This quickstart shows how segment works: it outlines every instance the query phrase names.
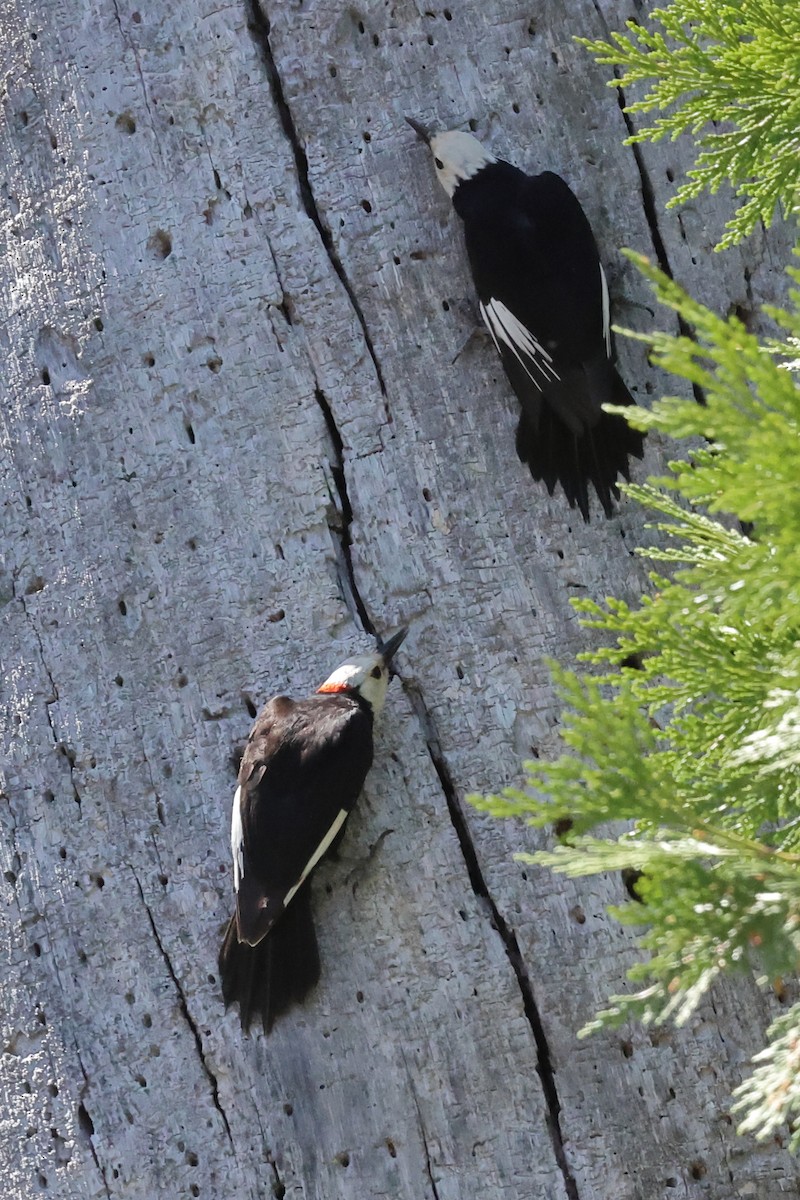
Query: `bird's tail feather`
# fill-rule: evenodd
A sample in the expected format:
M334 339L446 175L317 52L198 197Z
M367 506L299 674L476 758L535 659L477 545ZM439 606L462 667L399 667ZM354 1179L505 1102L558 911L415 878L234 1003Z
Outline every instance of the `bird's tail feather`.
M644 433L631 428L622 416L599 411L599 403L625 405L635 403L615 367L606 359L587 371L586 382L592 395L597 398L595 410L598 414L596 420L579 432L569 428L559 413L544 399L537 405L534 417L530 409L523 408L516 434L516 448L520 460L527 464L534 479L543 481L551 495L559 482L571 507L578 507L585 521L589 522L589 483L593 486L607 517L613 514L613 501L619 497L617 477L630 478L629 457L642 458Z
M219 955L219 968L225 1005L238 1002L242 1029L248 1030L254 1018L260 1017L265 1033L269 1033L276 1019L296 1003L301 1003L320 978L319 954L310 901L310 888L306 885L300 889L278 921L257 945L251 946L238 940L235 915L228 924Z

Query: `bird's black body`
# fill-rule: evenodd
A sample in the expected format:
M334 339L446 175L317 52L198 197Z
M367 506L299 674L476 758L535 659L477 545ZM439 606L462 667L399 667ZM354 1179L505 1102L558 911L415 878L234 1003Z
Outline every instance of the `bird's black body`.
M242 1027L248 1028L253 1017L259 1014L266 1033L279 1015L306 995L319 979L319 959L311 912L307 875L339 836L362 788L373 759L373 711L357 691L342 689L296 701L281 695L268 702L255 721L240 765L232 835L237 901L218 959L225 1003L239 1002Z
M635 402L609 357L607 295L596 243L584 211L566 183L551 171L532 177L504 161L491 161L455 188L452 203L464 223L466 247L483 314L522 408L517 434L517 452L536 480L543 480L551 494L559 481L568 500L589 520L588 484L592 483L607 515L611 513L618 475L629 478L629 456L642 457L642 434L631 429L622 417L602 412L603 403L623 405Z

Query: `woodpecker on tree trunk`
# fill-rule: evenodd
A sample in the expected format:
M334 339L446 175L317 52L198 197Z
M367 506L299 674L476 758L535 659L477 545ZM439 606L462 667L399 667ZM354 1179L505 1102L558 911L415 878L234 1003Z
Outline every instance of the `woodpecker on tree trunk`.
M631 428L622 416L603 412L603 404L626 405L635 403L611 360L608 288L592 230L576 196L559 176L549 171L534 177L495 157L468 133L453 131L431 134L412 118L406 119L431 150L438 178L464 224L466 248L480 304L480 311L522 408L516 436L516 451L535 479L543 481L551 495L559 482L571 507L578 506L585 520L589 521L589 484L593 485L607 517L612 515L618 476L629 478L629 456L643 457L643 434Z
M231 843L236 910L227 927L218 958L225 1005L238 1001L242 1027L246 1030L258 1015L267 1034L278 1016L305 997L319 980L320 962L310 903L309 875L340 837L347 818L358 797L373 760L373 719L383 705L389 680L391 660L408 632L404 627L371 655L352 657L340 665L310 698L299 700L277 695L268 701L255 720L241 761L232 812Z

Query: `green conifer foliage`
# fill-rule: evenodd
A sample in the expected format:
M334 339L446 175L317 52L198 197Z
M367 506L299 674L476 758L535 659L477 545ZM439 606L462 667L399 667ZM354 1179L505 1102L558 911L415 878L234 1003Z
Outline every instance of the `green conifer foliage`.
M787 216L800 210L800 4L795 0L675 0L668 8L653 10L650 18L659 28L650 29L629 20L628 35L612 32L609 42L578 39L603 64L618 65L622 72L609 85L626 89L642 84L650 86L644 97L626 108L630 114L661 112L653 125L634 134L628 141L654 141L690 132L700 149L694 167L670 204L681 204L707 191L713 193L728 179L744 202L729 224L718 250L742 240L761 220L768 226L779 204Z
M542 828L569 817L572 830L556 847L524 858L574 876L629 869L640 873L634 887L641 900L612 911L621 922L639 928L646 957L630 971L631 991L610 998L609 1007L582 1031L636 1017L648 1022L685 1021L721 971L752 968L767 985L796 972L800 961L800 387L793 363L757 341L734 316L724 320L695 302L643 259L637 259L660 299L695 330L696 340L659 333L647 337L656 363L703 388L708 405L672 396L626 414L636 427L705 440L704 447L670 465L668 478L624 489L648 507L668 537L667 549L646 552L659 566L651 575L652 591L635 607L614 599L574 605L602 645L581 656L591 667L580 674L552 665L566 710L562 718L566 752L554 762L528 762L526 788L471 801L498 816L517 815ZM775 1022L754 1073L738 1090L743 1129L766 1137L781 1122L800 1117L800 1011L797 1005ZM791 292L790 311L770 313L791 340L800 338L800 291Z

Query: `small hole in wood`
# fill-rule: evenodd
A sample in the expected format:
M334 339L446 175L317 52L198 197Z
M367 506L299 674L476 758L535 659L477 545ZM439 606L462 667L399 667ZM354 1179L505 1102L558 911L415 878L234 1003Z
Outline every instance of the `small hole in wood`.
M156 258L163 260L170 256L172 252L172 239L169 233L159 228L152 234L147 243L147 247Z

